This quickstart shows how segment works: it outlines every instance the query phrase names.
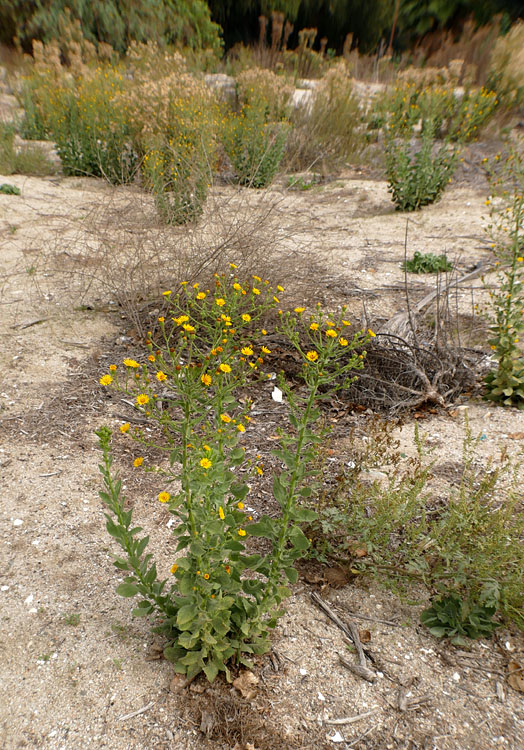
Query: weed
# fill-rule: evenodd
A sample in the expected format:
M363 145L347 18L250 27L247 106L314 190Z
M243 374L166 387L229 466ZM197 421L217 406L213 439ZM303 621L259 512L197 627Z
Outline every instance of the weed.
M317 175L313 175L311 179L307 180L302 176L295 176L291 175L288 179L287 188L297 190L306 191L318 186L320 180Z
M68 625L74 627L78 626L80 622L80 614L76 613L74 613L70 614L64 615L64 622Z
M466 645L465 637L473 639L489 637L500 624L493 620L497 607L478 604L471 604L458 595L450 593L433 601L432 605L421 613L420 620L429 630L432 635L439 638L448 637L454 645Z
M412 259L404 261L403 265L403 269L412 273L429 273L448 272L452 270L453 266L448 260L446 255L444 254L438 256L432 253L427 253L423 254L416 251Z
M18 196L22 194L19 188L11 184L7 183L2 183L4 184L0 184L0 194L11 195L16 195Z
M112 661L113 668L118 671L122 671L123 667L123 665L121 659L117 658L113 658Z

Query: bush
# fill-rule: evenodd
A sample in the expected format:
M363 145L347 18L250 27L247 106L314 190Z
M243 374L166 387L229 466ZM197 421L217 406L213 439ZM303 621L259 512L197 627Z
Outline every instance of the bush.
M430 125L433 129L435 137L442 138L446 137L454 141L465 142L477 138L482 127L494 113L499 103L495 92L485 88L475 89L466 89L460 97L453 86L426 86L418 85L414 82L406 81L396 86L383 97L376 99L370 113L369 120L371 128L386 127L390 133L403 136L413 133L415 126L420 125L423 129Z
M510 458L503 450L499 459L480 469L477 449L481 438L473 436L466 421L460 483L447 491L444 500L435 500L430 485L432 464L424 455L424 445L416 429L415 440L418 451L414 458L403 458L393 437L391 425L376 420L367 431L367 441L361 448L354 442L351 452L354 468L337 467L336 482L328 481L335 473L331 462L325 494L311 506L318 514L318 521L308 532L314 539L315 551L325 559L346 557L351 566L405 592L411 581L425 584L431 593L445 599L442 608L436 599L425 620L431 627L454 621L458 632L438 634L479 636L474 634L475 617L489 618L495 613L524 628L524 593L522 589L524 570L524 511L520 489L522 468L521 457ZM369 469L379 466L381 479L374 479Z
M272 181L278 170L283 157L289 128L285 122L276 122L268 120L269 112L266 102L262 99L255 99L252 103L244 106L239 114L230 114L225 120L222 132L222 142L226 153L234 167L238 181L242 185L258 188L267 187Z
M455 170L457 159L457 150L444 143L435 151L435 140L432 127L428 124L423 130L420 146L413 155L411 141L408 137L396 138L388 132L385 140L386 172L389 190L398 211L413 211L439 200Z

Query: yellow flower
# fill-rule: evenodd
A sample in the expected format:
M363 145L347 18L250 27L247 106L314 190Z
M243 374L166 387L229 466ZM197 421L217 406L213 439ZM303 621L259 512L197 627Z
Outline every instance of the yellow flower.
M238 424L236 429L240 432L242 433L245 432L245 428L243 424Z
M231 371L231 367L227 364L223 363L219 365L219 369L223 372L226 373L230 373Z
M310 326L310 329L314 331L318 330L319 326L318 323L313 322Z
M179 283L181 284L179 285L185 286L189 283L187 281L183 281Z
M376 334L370 329L368 329L368 334L372 337L376 337Z
M246 313L241 316L243 321L246 322L246 323L251 321L251 317L250 315Z
M158 319L158 320L160 323L164 323L165 321L165 320L164 316L160 316Z
M204 443L203 448L204 450L209 452L210 450L211 452L211 449L209 445L205 444Z
M212 466L212 462L207 458L202 458L200 461L201 468L208 469Z
M167 376L164 372L160 371L156 373L156 376L157 380L161 382L167 380Z
M304 307L296 307L295 309L294 307L294 312L298 314L304 313L305 309Z
M517 257L517 262L523 262L524 260L524 258L522 257Z
M241 349L241 353L246 356L250 356L253 354L253 350L251 347L247 346Z
M327 319L326 324L329 327L334 327L335 324L332 321L328 320Z
M233 289L235 289L237 291L242 291L242 289L241 285L237 282L236 281L233 285Z
M172 574L175 574L178 569L178 565L175 563L174 563L171 568L170 571Z
M230 263L230 267L233 269L237 269L239 267L236 264L232 263Z
M280 292L284 292L284 288L280 285L277 285L277 291Z
M113 364L112 363L109 367L109 369L111 372L115 372L117 369L117 365Z
M137 404L140 405L144 405L148 403L149 401L149 397L145 394L139 394L136 399Z
M189 320L189 316L185 315L182 315L177 318L173 318L174 322L178 325L181 325Z
M104 386L110 385L113 381L113 378L108 373L100 378L100 384Z
M252 277L255 281L260 282L261 282L261 278L259 276L253 275Z
M223 298L219 298L215 300L216 304L220 307L224 306L226 303L224 299Z
M201 382L206 386L207 386L211 385L212 381L212 376L206 373L201 376Z
M225 423L227 423L231 422L231 418L229 415L225 414L221 414L220 417L221 421Z
M263 471L261 467L259 466L257 466L256 469L258 475L261 476L263 475Z
M120 432L123 434L127 433L129 431L130 427L130 423L129 422L122 424L120 427Z
M275 303L279 303L280 302L278 298L275 296L273 296L273 300Z
M238 535L243 537L246 536L246 531L243 529L239 529L238 531Z
M219 516L221 520L224 520L225 516L225 514L223 508L220 506L218 510Z
M132 359L124 359L123 364L127 367L135 368L139 368L140 365L134 360Z
M158 498L158 500L162 503L168 503L171 497L169 493L165 491L159 493Z
M344 347L348 346L348 340L342 337L340 338L339 339L339 344Z
M172 294L171 290L167 290L162 293L164 296L168 296Z
M336 332L334 329L328 329L326 332L326 336L330 338L334 338L337 337L337 333Z
M156 360L156 359L155 355L150 355L149 354L148 359L151 362L155 362Z
M244 503L242 502L238 502L237 505L237 506L241 511L244 507Z
M349 326L351 325L349 321L345 320L343 320L341 321L344 326Z
M496 350L497 347L495 345L491 345L490 348L492 350Z
M262 336L263 335L267 335L267 330L265 329L261 329Z
M317 352L315 351L310 351L306 353L306 357L309 361L314 362L318 360L319 356Z
M256 295L260 295L260 290L257 288L253 287L252 292Z
M190 333L194 333L196 329L195 328L195 327L190 324L187 323L183 325L183 329L187 332Z
M206 293L202 292L200 292L196 295L196 299L201 300L205 299L206 297Z
M205 580L209 580L210 576L208 573L205 573L203 577L204 577Z
M134 461L133 463L134 467L138 467L142 465L143 463L143 457L137 457Z

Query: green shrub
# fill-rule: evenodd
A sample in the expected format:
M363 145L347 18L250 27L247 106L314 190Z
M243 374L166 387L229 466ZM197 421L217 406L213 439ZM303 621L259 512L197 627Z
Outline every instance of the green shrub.
M413 156L410 137L395 138L393 134L387 133L385 141L386 171L388 182L388 188L398 211L414 211L439 200L456 168L457 150L444 143L436 150L434 132L430 124L427 124L422 133L420 145Z
M145 156L142 169L146 186L153 194L158 213L162 221L169 224L181 224L197 220L202 213L208 190L212 177L208 154L201 144L189 142L179 136L176 142L172 139L159 148L148 151Z
M244 106L239 114L232 114L226 118L222 132L222 142L226 153L233 165L238 181L242 185L257 188L267 187L272 181L280 166L284 153L289 127L286 122L276 122L268 120L269 113L267 105L263 99L255 99L252 104Z

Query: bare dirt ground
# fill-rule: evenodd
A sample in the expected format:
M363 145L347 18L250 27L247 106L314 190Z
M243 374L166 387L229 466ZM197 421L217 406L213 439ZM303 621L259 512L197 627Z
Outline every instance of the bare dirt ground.
M472 750L524 747L524 696L506 684L508 660L524 663L524 639L520 633L500 630L492 640L475 641L469 650L458 650L433 639L418 621L426 593L413 591L414 605L359 579L340 587L298 581L274 635L274 654L261 658L255 671L259 682L252 699L219 682L210 688L197 680L189 690L178 691L171 666L159 658L146 622L131 619L129 603L114 594L119 577L112 564L113 543L105 531L94 429L104 422L116 427L130 410L101 390L97 380L110 363L140 352L139 342L109 296L93 292L90 303L75 304L77 277L64 256L52 272L43 270L40 260L51 248L59 259L61 238L69 253L68 231L81 233L89 207L114 200L115 190L94 179L0 177L21 188L21 197L0 195L0 362L1 586L0 746L7 748L142 750L333 748ZM273 191L280 199L281 216L305 255L325 269L320 298L324 304L346 302L357 320L364 314L384 321L405 306L403 260L407 217L394 212L384 182L356 172L307 192L288 192L283 185ZM445 253L465 272L490 256L484 228L486 187L468 160L440 203L408 217L408 251ZM473 433L483 431L482 457L496 456L502 446L515 456L522 445L524 413L463 399L460 405L425 413L420 427L434 447L437 464L460 461L466 409ZM170 566L170 539L166 515L155 499L157 487L132 471L132 452L122 440L116 454L139 524L150 530L161 576ZM371 636L367 645L378 679L369 684L340 665L338 653L350 659L341 632L309 598L316 589L342 618L350 618ZM267 387L259 393L254 407L271 413L253 420L247 445L250 451L271 435L280 415ZM469 344L483 344L486 329L472 317L472 303L483 299L479 279L456 294L456 309L470 321ZM339 455L348 449L343 435L360 417L347 413L337 426ZM414 300L433 289L434 277L416 277L411 283ZM408 421L400 433L403 449L413 450L413 430ZM126 202L125 189L115 191Z

